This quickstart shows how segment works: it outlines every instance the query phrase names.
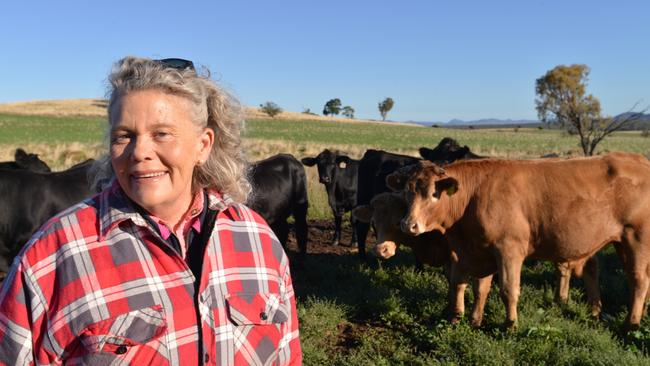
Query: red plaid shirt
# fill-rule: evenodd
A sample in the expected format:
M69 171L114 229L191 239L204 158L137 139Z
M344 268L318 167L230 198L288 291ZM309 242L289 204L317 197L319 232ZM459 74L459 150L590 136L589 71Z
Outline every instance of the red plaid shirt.
M202 363L224 365L275 365L300 364L301 357L295 301L287 257L277 239L263 219L250 209L214 192L209 192L209 209L217 211L216 223L206 247L198 294L194 288L194 276L186 263L133 208L117 184L56 216L37 232L16 259L0 293L0 365L67 364L197 365ZM198 355L201 338L203 354Z

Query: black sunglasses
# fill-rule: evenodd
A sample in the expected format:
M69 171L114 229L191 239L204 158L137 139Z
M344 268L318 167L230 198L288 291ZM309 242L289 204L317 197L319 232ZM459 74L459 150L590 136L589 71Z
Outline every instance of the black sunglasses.
M178 58L166 58L164 59L152 60L159 63L166 67L182 70L189 68L191 70L195 70L193 62L189 60Z

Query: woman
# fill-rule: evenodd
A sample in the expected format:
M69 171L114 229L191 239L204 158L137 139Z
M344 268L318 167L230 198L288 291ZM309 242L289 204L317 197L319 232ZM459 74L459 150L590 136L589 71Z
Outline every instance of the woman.
M241 121L234 100L206 76L199 75L190 61L178 59L152 60L128 56L117 63L109 78L111 86L108 108L110 155L99 163L95 183L105 183L101 193L61 213L44 225L32 238L16 259L0 294L0 360L5 364L72 364L197 365L300 364L301 356L294 296L287 258L276 238L262 218L243 204L251 188L245 177L245 164L240 146L239 127Z

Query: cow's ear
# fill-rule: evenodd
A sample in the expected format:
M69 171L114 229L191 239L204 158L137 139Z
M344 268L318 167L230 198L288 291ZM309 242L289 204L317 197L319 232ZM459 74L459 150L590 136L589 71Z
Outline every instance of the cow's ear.
M422 158L428 160L428 156L429 156L432 150L428 148L424 147L422 147L419 149L419 153Z
M317 161L316 160L316 159L311 157L308 157L301 159L301 162L305 165L310 167L315 165Z
M339 168L344 169L348 167L348 163L350 162L350 157L344 155L340 155L336 157L335 161Z
M349 163L350 159L348 156L344 155L338 155L335 160L337 164L342 163Z
M370 223L372 216L373 212L372 208L368 205L360 205L353 209L352 212L353 217L354 217L358 220L365 223Z
M335 161L338 166L343 169L346 168L348 163L349 163L350 159L349 157L344 155L341 155L336 157Z
M17 148L15 152L14 158L16 161L27 158L27 153L21 148Z
M435 194L438 199L444 191L449 196L451 196L457 192L458 188L458 181L450 176L446 178L442 179L435 182L435 191L434 196Z
M404 189L406 184L407 179L407 175L406 175L401 172L397 171L388 175L386 178L386 183L388 187L389 188L393 191L399 191Z

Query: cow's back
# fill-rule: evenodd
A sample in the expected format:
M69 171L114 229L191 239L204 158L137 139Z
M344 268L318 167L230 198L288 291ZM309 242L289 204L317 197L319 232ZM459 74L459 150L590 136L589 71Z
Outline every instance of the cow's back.
M0 170L0 197L3 197L3 203L0 207L0 250L2 254L0 261L0 270L6 270L12 259L20 250L35 230L56 214L92 195L88 182L87 175L91 162L87 162L62 172L42 173L25 170Z
M253 186L253 191L247 203L251 208L259 213L270 225L279 220L284 220L291 215L296 205L307 205L306 176L303 165L290 154L279 154L252 164L250 179Z
M463 174L469 181L466 185L476 184L473 195L468 204L465 214L458 222L454 231L462 230L473 233L476 241L495 243L505 237L527 242L529 248L521 248L528 256L558 261L576 260L592 254L603 246L610 242L620 241L624 227L646 219L650 213L650 163L642 156L624 153L613 153L603 157L522 161L495 160L454 164L447 169L450 175Z
M420 160L414 157L386 152L385 151L369 149L364 154L362 158L359 162L357 186L357 205L368 204L373 197L378 194L389 191L385 183L385 177L392 172L406 165L413 164Z

